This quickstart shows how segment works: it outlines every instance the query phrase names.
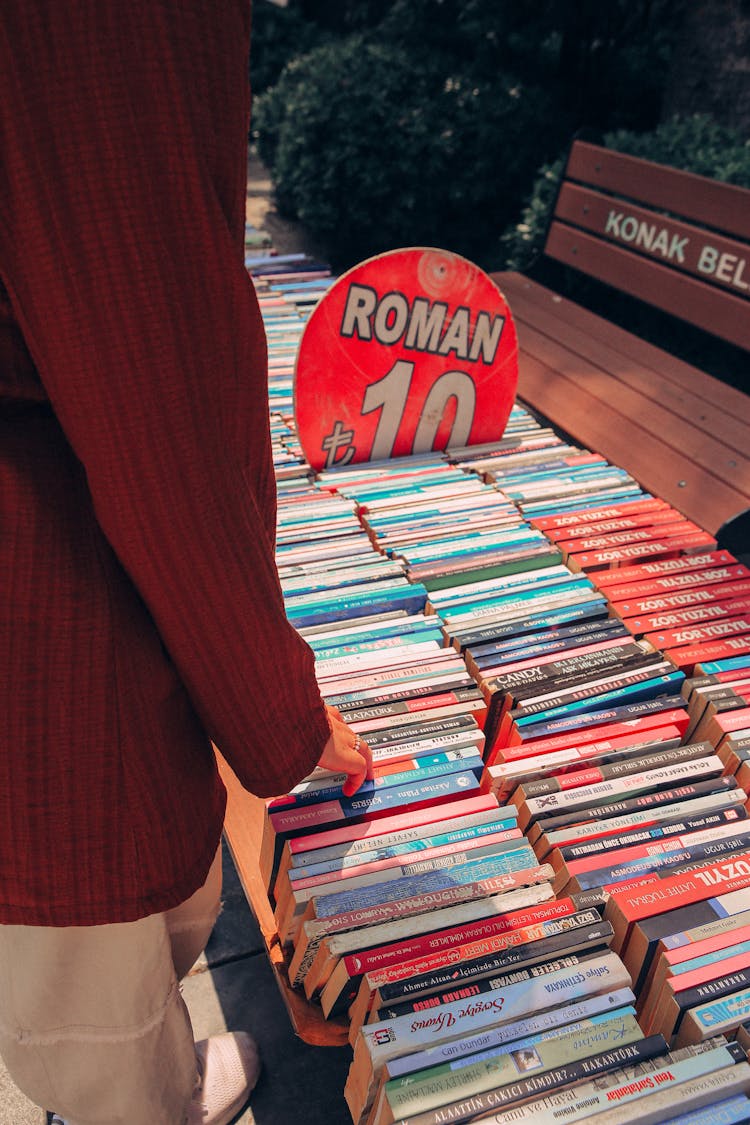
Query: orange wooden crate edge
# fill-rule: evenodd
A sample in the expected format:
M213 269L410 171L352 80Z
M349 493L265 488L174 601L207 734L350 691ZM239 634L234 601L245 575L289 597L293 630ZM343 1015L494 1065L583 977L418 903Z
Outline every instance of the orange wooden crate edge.
M259 926L265 945L270 964L296 1034L306 1043L315 1046L342 1046L348 1043L348 1020L325 1020L320 1009L312 1005L289 984L288 964L277 933L272 910L259 872L257 858L259 854L264 815L264 801L243 789L232 770L217 750L216 754L221 776L227 789L228 798L224 832L246 897Z

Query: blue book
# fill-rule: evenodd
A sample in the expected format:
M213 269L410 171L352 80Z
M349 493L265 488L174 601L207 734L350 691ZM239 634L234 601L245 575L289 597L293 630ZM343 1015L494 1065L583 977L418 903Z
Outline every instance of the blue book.
M535 633L546 628L564 623L599 618L609 617L608 603L602 595L596 595L589 601L572 606L559 608L542 613L532 614L522 620L482 626L480 622L475 625L464 625L460 628L446 629L447 636L458 643L462 649L478 641Z
M708 662L702 662L701 667L706 675L719 673L726 671L733 671L750 667L750 656L744 654L744 656L725 658L720 660Z
M721 1101L665 1119L663 1125L737 1125L748 1122L750 1118L750 1100L742 1093L731 1098Z
M674 672L652 678L584 699L575 701L529 715L523 715L523 709L519 707L520 715L510 712L519 727L524 727L541 720L572 716L582 712L599 712L606 709L609 704L649 700L679 688L684 678L684 673Z
M348 596L340 600L322 602L316 605L286 603L285 608L288 617L294 626L309 625L365 615L382 610L398 607L406 609L410 612L416 612L424 608L427 598L427 590L423 585L417 583L395 590L379 591L375 584L371 590L359 597Z
M382 775L372 780L366 780L357 791L357 797L362 798L380 791L420 782L448 774L470 771L480 777L484 767L482 758L476 751L461 757L449 751L418 759L418 767L391 774ZM342 795L341 784L333 784L322 787L308 787L303 783L296 787L288 794L275 798L273 804L274 811L278 809L341 799Z
M506 819L497 819L467 828L459 829L383 847L366 852L359 852L347 862L348 856L338 857L312 864L290 868L287 875L291 883L303 878L325 874L352 866L378 861L384 859L408 855L429 849L479 839L496 833L516 829L516 820L510 817Z
M347 892L317 896L315 900L315 917L322 918L349 911L363 909L397 899L402 899L476 882L538 867L538 861L532 848L527 844L511 852L477 861L468 862L426 872L420 875L408 876L363 887Z
M481 784L473 771L464 771L369 794L343 797L320 804L295 808L283 808L276 812L269 806L268 817L277 838L333 827L342 823L373 819L389 812L405 812L407 808L445 801L459 796L463 798L479 792Z

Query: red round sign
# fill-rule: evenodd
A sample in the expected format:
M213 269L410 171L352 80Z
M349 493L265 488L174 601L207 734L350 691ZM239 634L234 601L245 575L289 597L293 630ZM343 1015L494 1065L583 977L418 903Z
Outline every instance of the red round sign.
M456 254L432 248L408 248L385 253L359 264L338 279L313 311L302 336L295 365L294 404L299 441L311 466L316 469L495 441L502 436L515 396L518 375L516 331L508 305L494 282L477 266Z

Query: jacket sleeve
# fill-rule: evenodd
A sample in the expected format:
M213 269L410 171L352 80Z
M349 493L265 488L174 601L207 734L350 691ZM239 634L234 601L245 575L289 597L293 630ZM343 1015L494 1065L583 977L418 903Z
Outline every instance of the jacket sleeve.
M15 95L0 106L2 137L0 270L42 382L74 452L85 468L99 523L146 604L206 728L245 786L262 795L285 791L315 766L329 733L308 647L286 620L274 559L275 492L270 449L264 332L255 295L243 263L246 148L249 101L247 70L249 14L240 0L152 1L124 5L115 0L59 6L26 0L9 4L0 29L0 63Z

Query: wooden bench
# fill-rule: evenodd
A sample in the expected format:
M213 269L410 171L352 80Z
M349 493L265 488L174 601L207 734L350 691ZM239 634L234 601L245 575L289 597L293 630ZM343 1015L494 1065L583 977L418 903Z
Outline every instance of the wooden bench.
M493 275L510 304L520 337L518 397L580 444L598 452L630 472L646 489L665 499L711 533L750 507L750 191L578 141L573 142L544 248L545 258L568 266L701 329L737 349L738 374L745 373L747 394L684 362L522 274L508 271Z

